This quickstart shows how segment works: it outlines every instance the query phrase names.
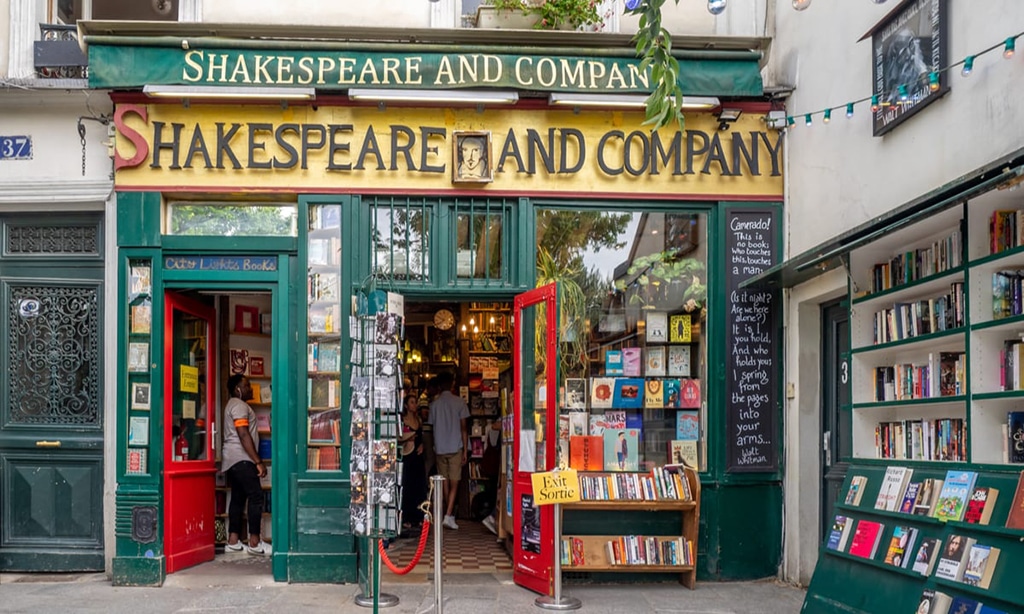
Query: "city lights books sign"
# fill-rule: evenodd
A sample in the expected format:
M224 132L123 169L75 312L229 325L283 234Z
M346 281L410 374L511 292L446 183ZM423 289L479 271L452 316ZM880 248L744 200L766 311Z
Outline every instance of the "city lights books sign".
M860 40L871 36L872 43L873 73L872 91L878 101L877 110L873 109L873 135L882 136L950 90L948 74L939 69L947 65L947 0L904 0Z

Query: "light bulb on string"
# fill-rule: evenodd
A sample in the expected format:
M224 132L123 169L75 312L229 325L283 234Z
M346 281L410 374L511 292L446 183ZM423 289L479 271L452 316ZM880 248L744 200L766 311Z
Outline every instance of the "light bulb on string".
M876 4L882 4L886 2L886 0L874 0L872 1Z
M973 66L975 57L972 55L965 58L963 63L963 67L961 71L962 76L966 77L970 75L973 70Z
M810 6L812 0L792 0L792 8L798 11L802 11L806 9Z
M934 92L940 88L939 73L934 71L929 74L929 89Z
M877 112L880 108L879 97L876 93L876 95L872 95L871 100L871 112Z
M726 8L727 0L708 0L708 4L707 8L709 12L713 15L720 15Z
M811 126L812 124L812 114L806 114L805 117L805 125L807 126Z
M831 109L826 109L823 116L823 120L822 120L824 124L828 124L831 120Z
M898 88L898 97L901 102L906 102L909 98L908 91L906 85L900 85Z
M1009 59L1013 57L1015 53L1015 37L1010 37L1005 40L1004 47L1003 56L1005 59Z
M787 126L793 126L795 125L795 121L793 117L788 115L787 120Z
M852 118L854 114L854 104L849 102L846 106L846 117L848 118Z

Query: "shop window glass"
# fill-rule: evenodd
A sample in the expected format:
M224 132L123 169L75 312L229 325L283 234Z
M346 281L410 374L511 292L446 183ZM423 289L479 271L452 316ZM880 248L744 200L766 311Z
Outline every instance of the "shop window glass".
M489 201L472 201L467 204L458 203L455 208L455 271L457 279L488 280L502 280L505 276L505 243L503 239L507 209L504 204Z
M59 23L73 24L82 19L107 20L170 21L177 21L179 14L179 0L51 0L51 9Z
M545 209L537 212L537 286L556 281L561 283L559 332L560 376L560 413L568 414L569 450L558 449L572 458L573 444L602 447L602 466L593 470L640 471L683 459L703 470L706 395L707 215L699 212L646 212ZM573 441L574 436L601 437L600 441Z
M372 204L372 235L374 254L374 273L396 281L425 282L430 280L430 218L434 208L421 200L383 198Z
M173 235L200 236L288 236L293 237L297 235L297 206L292 203L260 203L256 204L193 202L174 202L167 205L167 233Z

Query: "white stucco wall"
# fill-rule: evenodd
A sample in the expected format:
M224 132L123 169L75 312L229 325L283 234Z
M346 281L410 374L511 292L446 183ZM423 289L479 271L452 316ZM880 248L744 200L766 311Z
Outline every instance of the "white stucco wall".
M374 0L367 2L324 0L307 0L299 4L274 0L216 0L203 2L203 21L221 23L288 24L302 25L355 26L375 26L421 28L429 27L429 16L431 3L426 0Z
M796 255L1024 145L1024 53L1005 61L999 49L976 59L974 73L965 79L956 68L950 75L951 92L884 136L873 138L868 103L858 104L853 119L846 119L843 108L833 112L831 124L823 125L820 113L809 128L803 124L803 115L872 95L870 40L856 41L898 4L894 2L878 5L868 1L830 2L819 0L803 13L791 10L789 0L778 0L775 37L765 84L796 86L786 105L798 123L786 133L786 259ZM807 584L817 561L820 475L820 304L846 292L845 272L837 270L787 292L785 381L795 387L795 398L786 401L787 471L785 478L785 541L783 575L786 580ZM948 0L948 61L952 64L1024 30L1024 1L992 0L981 3L965 0Z
M9 39L10 25L10 12L11 14L10 0L0 0L0 33L5 33L1 39L5 42L0 44L0 77L8 75L9 50L9 44L5 43Z

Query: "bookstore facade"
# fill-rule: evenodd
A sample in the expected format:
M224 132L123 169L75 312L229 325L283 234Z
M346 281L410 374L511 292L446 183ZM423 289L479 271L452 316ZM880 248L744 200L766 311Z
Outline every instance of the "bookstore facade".
M621 58L555 49L544 55L515 55L477 46L472 53L383 44L360 50L275 40L272 67L267 50L194 37L167 47L87 34L93 87L111 90L115 108L119 320L118 403L115 584L159 584L167 574L213 558L223 542L228 495L217 470L228 376L240 372L252 383L266 493L261 536L273 544L272 575L279 581L357 582L367 549L363 502L389 502L362 481L362 466L392 467L395 453L375 439L391 436L381 413L365 454L360 400L378 398L362 389L364 367L393 380L392 398L420 394L437 373L451 373L470 410L469 457L457 505L458 518L478 520L488 498L511 558L517 583L550 593L554 545L550 507L534 507L529 475L563 464L579 471L584 501L565 506L564 525L579 578L611 578L623 571L663 573L691 587L695 578L757 578L776 575L782 543L779 295L741 289L738 284L779 261L782 217L782 146L779 133L766 128L757 53L731 51L681 63L708 109L687 113L685 129L648 130L641 111L616 110L613 97L598 107L554 107L546 93L575 93L581 79L625 89L642 80L625 46ZM319 86L348 79L436 95L422 83L478 79L488 95L468 103L459 94L434 104L361 99L354 85ZM605 543L638 535L659 535L657 561L605 560ZM279 86L305 75L318 84L315 99L283 101L253 84ZM208 82L212 74L235 80L232 103L212 101L209 90L157 90ZM372 508L370 525L398 532L398 506ZM362 324L388 312L386 342L369 343ZM685 495L674 493L663 466L685 464ZM500 463L489 470L479 461L492 445L500 450ZM737 120L720 119L723 105L742 112Z

